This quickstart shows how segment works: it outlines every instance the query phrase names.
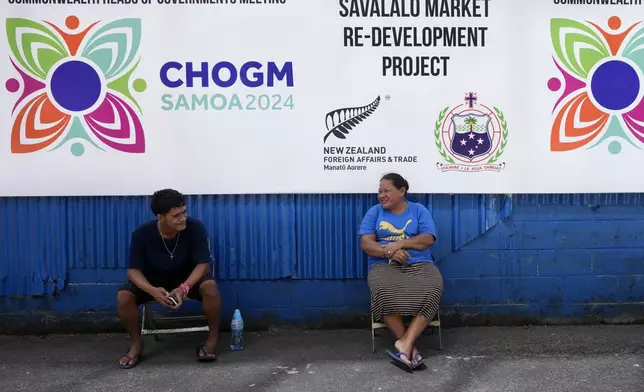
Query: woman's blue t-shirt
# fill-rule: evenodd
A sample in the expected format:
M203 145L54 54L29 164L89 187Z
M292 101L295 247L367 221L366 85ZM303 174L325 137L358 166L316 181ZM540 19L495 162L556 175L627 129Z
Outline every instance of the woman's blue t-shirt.
M376 241L382 245L385 245L391 242L398 241L416 236L422 234L432 234L436 240L436 231L434 222L428 209L420 203L408 202L407 208L404 212L397 214L385 209L379 204L371 207L364 217L359 230L359 235L376 235ZM421 251L412 249L406 249L411 257L406 263L430 262L434 262L431 255L430 246L426 249ZM368 256L368 267L370 269L378 263L387 263L390 261L386 258Z

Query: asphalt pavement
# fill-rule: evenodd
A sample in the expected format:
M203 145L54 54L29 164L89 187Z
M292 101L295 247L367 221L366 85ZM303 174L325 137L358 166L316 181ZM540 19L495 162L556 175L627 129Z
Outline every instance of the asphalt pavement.
M500 328L490 327L443 329L443 351L437 350L437 336L425 335L419 340L418 347L426 356L427 369L409 374L391 364L381 351L392 346L388 332L377 338L377 352L372 354L370 330L310 331L277 331L246 334L246 350L233 352L226 347L230 336L223 333L217 363L198 363L194 346L204 341L205 333L165 336L160 343L146 337L145 357L135 369L125 370L118 369L118 360L127 348L126 335L59 335L40 337L0 336L0 391L103 391L110 392L148 390L156 392L175 391L271 391L315 392L328 391L408 391L491 392L530 391L549 392L627 392L644 390L644 326L601 326Z

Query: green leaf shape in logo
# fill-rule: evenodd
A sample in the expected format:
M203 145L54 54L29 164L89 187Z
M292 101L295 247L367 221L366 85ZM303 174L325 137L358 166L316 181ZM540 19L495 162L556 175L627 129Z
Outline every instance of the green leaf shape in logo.
M89 39L87 44L83 49L81 56L89 59L98 65L103 72L108 81L124 73L132 64L138 53L141 40L141 19L133 18L128 19L121 19L107 24L95 32Z
M434 134L435 140L435 144L437 148L440 155L449 163L455 163L452 157L449 156L443 146L441 138L441 130L443 121L449 111L450 107L446 106L439 114L439 116L435 124Z
M502 155L507 145L508 133L509 133L508 128L507 122L502 111L496 107L493 107L499 119L502 131L500 145L499 149L495 155L491 157L488 163L493 163L497 161Z
M583 80L586 80L589 72L598 62L611 55L603 40L593 29L582 23L569 19L555 18L551 20L550 28L552 44L557 57L565 68L570 72Z
M640 29L629 41L626 45L623 52L623 56L631 60L636 64L644 74L644 29Z
M69 56L65 45L58 36L47 27L39 23L28 19L20 18L8 18L6 21L6 30L8 43L12 53L17 62L22 66L23 70L39 80L45 80L49 71L53 65L62 59Z
M129 71L118 78L109 83L107 87L122 94L124 96L131 100L131 102L135 104L138 110L142 113L142 109L130 90L130 80L132 75L138 67L140 60L135 63L135 64ZM136 80L134 87L136 91Z

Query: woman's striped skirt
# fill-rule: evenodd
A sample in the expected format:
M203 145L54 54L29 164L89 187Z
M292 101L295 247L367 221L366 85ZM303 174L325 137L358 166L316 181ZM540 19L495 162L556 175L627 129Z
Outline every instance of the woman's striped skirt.
M443 291L443 281L442 276L436 266L429 262L403 264L393 263L380 263L371 268L368 274L368 284L370 289L372 301L372 312L374 320L379 321L383 316L390 315L414 316L421 315L430 323L435 318Z

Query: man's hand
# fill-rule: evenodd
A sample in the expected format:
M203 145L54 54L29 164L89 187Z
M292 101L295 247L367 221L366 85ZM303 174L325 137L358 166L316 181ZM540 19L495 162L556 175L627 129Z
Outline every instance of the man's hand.
M402 249L402 245L398 242L394 241L387 244L384 248L385 255L386 257L391 259L396 252Z
M160 304L166 307L172 307L173 305L170 299L167 297L168 293L163 287L154 287L150 292L149 294Z
M405 250L401 249L392 254L391 258L390 256L390 260L392 260L400 264L404 264L410 257L409 253Z
M184 291L179 287L178 287L168 294L168 296L174 296L178 303L176 306L172 306L173 309L178 309L182 306L183 300L185 296Z

